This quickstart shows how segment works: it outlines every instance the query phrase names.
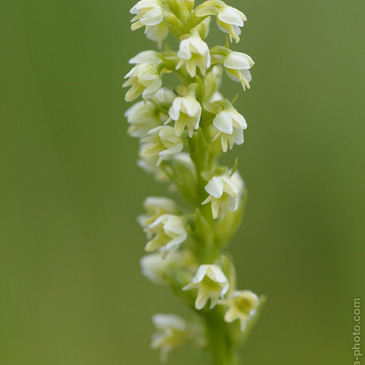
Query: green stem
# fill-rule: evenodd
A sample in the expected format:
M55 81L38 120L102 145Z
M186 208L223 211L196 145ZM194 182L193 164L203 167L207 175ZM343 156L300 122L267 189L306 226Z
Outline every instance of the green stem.
M217 311L213 311L214 313L205 317L206 328L207 330L208 344L209 350L211 354L211 365L238 365L240 362L238 353L233 346L231 337L227 325L224 321L222 317Z

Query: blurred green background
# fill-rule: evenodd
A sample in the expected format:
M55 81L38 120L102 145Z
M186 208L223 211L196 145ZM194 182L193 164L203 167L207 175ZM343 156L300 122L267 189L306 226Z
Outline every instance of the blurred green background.
M135 4L134 0L0 0L2 51L0 55L1 124L0 139L1 159L0 296L0 365L76 365L159 364L159 353L148 348L152 327L150 319L154 313L188 313L167 288L154 286L141 276L138 262L144 251L145 238L136 222L136 216L142 212L141 203L147 195L164 194L164 189L136 166L137 142L127 136L123 114L127 107L121 87L123 75L129 70L128 59L142 50L154 47L139 31L132 33L129 28L129 9ZM364 295L364 206L365 200L364 147L364 30L365 3L360 0L278 0L231 0L231 4L243 10L248 16L241 43L233 48L250 54L256 62L251 90L242 95L237 105L249 123L244 146L234 149L229 158L239 155L241 172L250 191L245 220L231 247L238 269L240 286L268 296L269 300L262 317L245 350L244 364L343 364L352 362L353 298ZM169 362L176 365L199 362L193 349L185 348L172 355ZM226 81L224 90L230 97L241 90L239 86ZM224 42L224 38L214 25L209 39Z

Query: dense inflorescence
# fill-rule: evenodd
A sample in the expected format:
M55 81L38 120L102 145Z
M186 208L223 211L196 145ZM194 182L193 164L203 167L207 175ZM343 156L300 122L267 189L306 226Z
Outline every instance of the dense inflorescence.
M145 249L148 254L141 259L142 273L155 284L170 285L181 300L194 310L193 319L186 320L172 314L157 314L152 318L158 332L152 338L152 347L160 349L162 361L166 359L169 352L187 342L193 343L203 351L210 353L209 362L218 365L238 364L239 350L259 313L264 300L249 290L237 290L234 265L232 259L226 252L226 246L239 226L242 218L247 194L244 183L237 169L237 162L230 168L219 164L219 157L229 149L244 143L244 131L247 127L246 120L226 98L219 92L224 72L234 81L241 83L244 90L250 87L251 75L250 70L255 63L247 54L230 50L230 41L240 42L241 28L247 19L243 13L219 0L208 0L195 7L194 0L141 0L130 10L135 16L132 20L132 31L144 27L147 38L156 42L160 51L149 50L141 52L129 61L134 67L126 76L125 87L130 87L125 98L128 103L143 97L126 112L129 125L128 134L140 140L138 165L153 176L156 181L167 183L169 191L178 191L186 204L180 206L172 199L164 197L148 197L144 204L146 213L137 218L148 239ZM210 22L215 17L218 28L227 34L226 46L209 47L206 41L209 32ZM165 87L162 80L164 74L175 73L179 81L175 88ZM165 41L170 34L180 41L178 52L170 50Z

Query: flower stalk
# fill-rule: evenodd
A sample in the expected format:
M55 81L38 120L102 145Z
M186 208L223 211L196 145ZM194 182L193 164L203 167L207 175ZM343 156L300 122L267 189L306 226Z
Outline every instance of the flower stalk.
M169 197L148 197L144 203L145 213L137 219L146 234L146 255L141 260L142 273L152 282L158 285L169 285L180 299L192 310L192 319L186 320L172 314L157 314L152 318L157 331L152 338L152 347L161 350L161 360L166 361L169 353L186 343L191 343L202 351L208 354L209 363L215 365L236 365L240 363L240 350L261 311L264 299L250 291L238 289L233 260L225 249L241 223L247 199L247 190L237 168L237 160L231 167L222 165L218 159L236 145L242 145L247 124L245 119L229 100L219 93L224 70L231 80L241 83L244 90L250 87L253 60L247 54L231 50L229 42L234 40L238 43L246 17L243 13L219 0L208 0L195 7L195 0L141 0L132 9L132 30L144 28L147 38L157 43L158 48L166 51L143 51L129 61L134 67L126 76L125 87L129 87L125 98L128 103L142 98L125 113L129 125L128 134L140 140L138 165L153 176L156 181L167 184L169 192L180 194L185 203L182 207ZM219 29L228 35L226 46L209 47L206 41L211 23L214 18ZM176 73L180 82L173 88L164 86L163 76L168 73ZM170 50L166 42L169 35L179 39L179 48L175 51Z

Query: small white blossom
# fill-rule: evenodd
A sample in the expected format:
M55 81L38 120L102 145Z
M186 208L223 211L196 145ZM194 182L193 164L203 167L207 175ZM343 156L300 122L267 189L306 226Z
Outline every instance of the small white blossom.
M146 157L155 156L160 156L157 162L157 166L164 160L171 159L175 154L180 153L183 149L183 142L181 138L177 136L173 127L167 126L159 126L149 131L146 137L142 141L141 151L141 155Z
M160 125L164 118L160 115L159 111L156 111L156 107L153 103L140 101L127 110L125 116L130 126L128 129L128 133L133 137L140 138L145 137L148 132L152 129Z
M180 246L187 238L187 232L185 226L185 222L182 217L169 214L164 214L156 219L146 230L148 237L153 237L147 244L145 248L146 252L152 252L159 251L163 253L165 258L170 251L176 251Z
M202 107L195 97L191 96L187 96L183 97L176 97L169 111L169 115L171 119L175 121L174 128L177 136L181 136L186 126L189 133L189 137L192 137L194 130L198 129L202 111Z
M250 291L244 290L246 291L237 291L232 294L229 298L220 301L219 303L228 307L227 311L224 318L226 322L231 323L238 319L240 322L241 331L245 331L247 323L251 317L255 314L260 303L260 301L257 295Z
M195 308L200 311L206 304L209 299L211 300L210 309L212 309L217 303L219 298L222 298L227 292L229 288L229 283L227 278L219 267L215 265L201 265L191 283L184 287L183 290L198 289L198 293L197 298L195 304Z
M175 270L188 269L194 268L196 264L194 259L192 255L189 251L184 250L182 251L174 251L169 253L166 258L161 252L146 255L142 258L140 262L143 275L147 278L152 282L156 284L163 285L169 283L168 276L168 270L171 268Z
M178 56L180 60L176 68L176 69L180 69L184 64L187 71L191 77L196 77L196 68L198 67L203 75L205 76L207 70L211 65L209 48L207 44L198 36L191 36L181 42L179 47Z
M131 87L126 94L125 99L128 102L130 102L142 95L144 99L152 98L161 87L162 86L162 82L160 74L157 69L158 65L157 63L152 64L146 63L148 64L142 63L143 64L138 64L124 77L129 79L123 84L123 88L124 87L132 86Z
M244 26L244 23L247 19L245 15L240 11L232 7L225 4L221 1L207 1L197 7L196 11L196 15L199 17L214 15L217 19L217 24L220 29L221 30L229 35L232 42L232 38L238 43L240 39L241 32L240 28Z
M140 215L138 219L139 224L144 228L148 227L151 224L160 216L166 214L178 214L178 208L175 202L171 199L164 197L148 197L143 204L146 214Z
M146 26L146 37L150 40L156 42L160 50L162 47L163 41L168 37L169 33L168 27L162 22L158 24L150 26Z
M213 122L214 127L218 130L213 140L220 138L223 152L226 152L228 148L232 149L235 144L239 145L243 144L244 140L243 131L247 128L247 124L243 116L237 112L237 110L232 107L228 110L224 110L218 113L214 119Z
M213 218L217 219L219 215L222 219L230 209L230 211L236 211L238 207L239 201L243 193L244 183L238 172L236 172L231 176L227 174L213 177L208 183L205 187L206 192L209 194L208 198L201 204L206 204L211 202L212 212Z
M250 87L249 83L251 82L252 78L251 74L249 69L253 67L254 63L251 57L246 54L238 52L231 51L224 59L224 64L227 74L232 80L237 82L241 82L244 90Z
M168 114L161 109L157 108L156 105L171 105L175 95L171 90L164 88L160 88L153 99L151 101L141 101L132 106L125 114L126 117L130 125L128 132L132 137L141 138L145 137L150 130L165 123L168 118Z
M130 21L133 23L131 28L133 31L140 28L144 26L152 26L160 24L163 20L163 11L160 0L140 0L130 11L131 14L135 14L135 17Z
M153 335L151 344L152 348L161 350L161 361L165 362L169 353L173 350L182 345L188 339L190 331L187 322L182 318L175 315L161 314L157 314L153 316L152 320L158 332Z

